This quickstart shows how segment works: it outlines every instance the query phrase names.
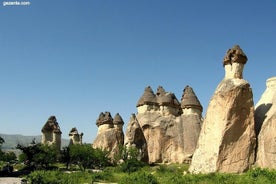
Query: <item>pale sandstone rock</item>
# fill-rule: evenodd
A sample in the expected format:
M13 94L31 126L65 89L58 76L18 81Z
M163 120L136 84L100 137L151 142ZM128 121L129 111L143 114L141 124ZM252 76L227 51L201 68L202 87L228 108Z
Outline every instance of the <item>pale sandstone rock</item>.
M275 136L276 128L276 77L272 77L267 80L266 85L266 89L258 103L256 104L255 115L256 127L256 131L259 132L258 139L258 144L256 164L258 167L265 168L276 169L276 134Z
M182 108L188 113L182 116L182 112L180 104L174 94L166 92L162 87L158 87L156 95L153 92L150 87L147 87L144 94L140 99L137 106L138 111L137 118L139 124L143 131L144 136L146 140L149 160L149 163L182 163L190 159L196 144L200 129L201 124L201 110L198 110L199 104L191 104L191 106L186 106ZM150 103L141 103L142 99L146 99L145 96L155 100L146 100ZM194 115L185 109L194 109L190 111L194 113ZM193 112L199 112L199 117L198 114ZM200 106L202 110L201 104Z
M96 137L92 145L94 149L95 148L99 148L110 152L110 158L114 159L115 154L117 154L119 150L119 145L123 145L124 143L124 137L123 130L122 128L124 123L120 115L116 114L115 118L114 116L115 122L114 121L110 113L111 112L106 112L100 114L98 119L97 119L96 123L98 127L98 132Z
M228 70L231 69L243 68L243 66L237 66L233 68L232 64L244 65L246 62L244 54L238 46L235 46L227 52L224 62L226 75L224 79L218 86L209 104L204 122L200 134L197 147L193 156L189 171L193 173L207 173L216 172L239 173L243 172L249 169L254 162L255 154L256 138L254 126L254 112L252 92L249 83L241 78L242 76L242 70Z
M61 136L62 132L61 131L58 123L55 116L50 116L44 125L41 131L42 133L42 138L41 143L44 144L51 145L55 145L58 151L59 150L61 149Z
M145 162L148 162L148 155L146 139L145 138L142 130L139 124L135 114L132 114L130 119L126 130L124 144L127 148L134 147L139 151L139 154L138 159Z
M198 139L200 133L202 122L203 120L201 115L203 109L198 99L193 90L190 86L186 86L184 90L183 89L183 93L181 101L181 105L182 111L181 120L183 132L185 162L190 162L193 154L196 148Z

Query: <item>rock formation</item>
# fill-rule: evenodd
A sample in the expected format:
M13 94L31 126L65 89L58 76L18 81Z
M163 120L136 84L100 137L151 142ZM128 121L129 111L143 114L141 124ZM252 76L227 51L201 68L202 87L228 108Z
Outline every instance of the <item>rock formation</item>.
M95 148L99 148L108 151L110 151L110 157L114 159L114 155L118 152L119 148L119 145L123 145L124 143L124 137L123 130L122 128L124 123L121 117L118 113L114 116L114 121L109 111L104 113L100 113L99 117L96 122L97 127L98 125L98 130L97 135L93 143L93 147Z
M200 129L201 119L201 111L199 117L182 115L181 105L173 93L167 92L162 88L164 87L159 86L155 95L153 91L149 85L145 90L144 93L137 103L137 120L143 132L146 141L149 161L149 163L182 163L191 157L193 151L192 144L195 147ZM199 104L193 104L190 106L184 106L182 110L193 108ZM196 130L187 130L183 130L186 128L196 128ZM194 134L196 135L191 135L193 131L198 132ZM187 114L190 114L188 110L186 110ZM185 148L185 141L187 146ZM192 109L190 112L194 112Z
M145 162L148 162L148 155L146 139L145 138L142 130L139 124L135 114L132 114L131 116L126 130L124 144L127 148L133 147L137 149L139 151L139 155L138 159Z
M276 129L276 77L271 77L266 82L266 89L258 103L256 104L255 113L256 132L258 133L258 144L257 153L256 166L264 168L276 169L276 133L275 135Z
M82 144L82 141L83 133L79 134L77 129L76 128L75 126L74 128L72 128L69 134L70 140L69 145L80 144Z
M234 46L233 48L228 50L223 63L225 70L225 77L218 86L209 104L204 122L200 134L197 147L193 156L189 171L193 173L207 173L216 172L239 173L247 171L254 162L256 139L254 125L254 110L252 92L249 83L242 78L243 67L248 59L239 46Z
M41 131L42 133L42 138L41 143L44 144L51 145L55 145L59 151L61 147L61 136L62 132L61 131L58 123L55 116L50 116L47 121L43 127Z
M202 118L202 111L203 109L198 99L193 90L190 86L186 86L183 92L181 103L182 112L181 118L183 133L183 141L184 146L185 162L190 162L193 154L196 148L197 143L200 132L203 119Z

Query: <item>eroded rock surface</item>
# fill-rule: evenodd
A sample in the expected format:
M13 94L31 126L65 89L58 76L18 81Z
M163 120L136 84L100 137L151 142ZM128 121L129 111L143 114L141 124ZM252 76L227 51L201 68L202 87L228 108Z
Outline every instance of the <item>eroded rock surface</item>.
M132 114L128 123L127 129L126 130L124 143L127 148L133 147L139 150L139 157L138 159L145 162L149 162L148 157L147 143L143 133L142 129L139 124L135 114Z
M254 162L255 154L256 138L254 126L254 111L252 91L248 82L242 79L243 66L246 62L246 56L240 48L239 46L235 46L228 51L224 59L225 77L218 86L209 104L206 115L199 138L197 148L194 153L189 171L193 173L207 173L216 172L239 173L243 172L249 169Z
M276 77L271 77L266 82L266 89L262 95L259 101L256 105L255 113L256 129L257 133L259 133L258 138L258 144L256 164L259 167L265 168L276 169L276 133L275 135L276 129Z
M150 86L146 88L144 93L137 103L137 107L138 111L137 116L137 120L143 132L146 141L149 161L149 163L182 163L190 160L195 148L201 125L201 117L202 107L197 99L196 104L192 103L188 105L181 107L181 105L173 93L167 92L160 86L159 86L155 95ZM193 99L183 98L181 103L186 103L185 100L188 100L187 104L196 101ZM187 94L185 95L196 97L190 87L186 87L188 92L192 91L193 95Z
M92 145L93 145L94 148L101 148L99 149L110 151L110 156L112 159L117 152L118 154L119 146L124 144L124 137L123 130L122 128L124 123L120 115L119 114L115 114L114 121L109 111L104 113L100 113L99 117L96 122L96 124L98 127L98 132L96 137Z

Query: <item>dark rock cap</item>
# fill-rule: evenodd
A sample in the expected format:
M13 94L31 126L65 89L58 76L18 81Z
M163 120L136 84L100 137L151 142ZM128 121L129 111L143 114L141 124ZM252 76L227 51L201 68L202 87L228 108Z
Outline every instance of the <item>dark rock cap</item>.
M122 118L118 112L114 117L113 121L114 125L123 125L124 123L124 122Z
M108 124L113 125L113 119L110 113L111 112L107 112L107 110L105 113L101 112L96 122L96 125L99 126L104 124Z
M52 132L60 134L62 133L59 126L55 116L50 116L43 127L41 131L44 133L47 132Z
M187 108L196 108L200 110L202 112L203 109L198 99L193 90L190 86L187 85L183 91L183 94L181 100L181 107L182 109Z
M69 136L73 135L74 134L78 134L78 131L76 127L75 127L73 128L72 128L69 134Z
M226 64L238 63L246 64L247 60L247 57L243 51L239 46L240 45L234 45L233 48L229 49L226 54L223 61L223 66L228 65Z
M144 105L156 105L157 103L156 97L151 87L149 86L145 88L144 93L140 99L139 100L136 106L137 107Z
M174 93L166 92L162 86L159 86L157 90L157 100L158 104L164 106L168 106L178 108L180 107L180 104L176 97Z

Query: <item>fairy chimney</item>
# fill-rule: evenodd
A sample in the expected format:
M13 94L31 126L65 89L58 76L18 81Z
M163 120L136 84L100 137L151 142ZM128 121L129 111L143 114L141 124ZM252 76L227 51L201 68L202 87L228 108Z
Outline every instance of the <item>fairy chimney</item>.
M140 99L139 98L138 102L136 106L137 106L138 113L143 113L149 111L154 111L158 110L158 105L157 101L156 96L153 91L151 87L149 86L145 88L144 93Z
M203 110L202 106L199 101L193 90L190 86L189 87L188 85L184 88L183 93L181 100L181 107L184 115L185 114L197 114L201 116L202 110Z
M124 136L122 127L124 123L120 115L118 113L113 119L109 111L104 113L100 113L99 117L96 122L98 129L97 135L92 145L95 148L99 148L110 152L110 155L109 155L111 159L114 159L114 156L118 153L120 145L124 145Z
M76 128L75 126L74 128L72 128L69 134L70 140L69 145L80 144L82 144L82 141L83 133L79 134L77 129Z
M256 105L255 110L255 115L256 131L258 135L258 143L256 163L257 166L263 168L276 169L276 141L275 143L276 137L275 133L276 131L276 77L272 77L266 80L266 88L260 99Z
M44 144L51 145L55 145L59 151L61 147L61 136L62 132L61 131L58 123L55 116L50 116L44 125L41 131L42 133L42 138L41 143Z
M228 50L226 56L225 56L223 61L223 65L225 69L225 78L237 78L242 79L243 77L243 68L247 61L247 57L242 50L238 45L235 45L234 47Z
M124 123L123 119L122 118L118 112L114 117L113 121L114 127L115 128L122 131L122 130Z
M247 60L247 58L239 46L234 46L233 48L228 50L224 59L225 77L220 83L214 93L213 97L211 98L201 130L196 149L193 156L189 171L193 173L210 173L215 172L238 173L247 171L253 164L255 160L255 154L256 140L254 116L254 109L252 89L250 88L250 84L242 78L243 67Z
M157 90L156 96L157 102L159 106L159 109L161 114L166 116L167 115L172 115L176 116L180 114L180 104L176 97L174 93L166 92L162 86L159 86Z
M96 124L98 127L98 134L105 131L106 130L114 127L113 120L112 116L111 116L110 112L104 112L106 113L101 112L96 122Z

